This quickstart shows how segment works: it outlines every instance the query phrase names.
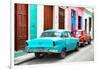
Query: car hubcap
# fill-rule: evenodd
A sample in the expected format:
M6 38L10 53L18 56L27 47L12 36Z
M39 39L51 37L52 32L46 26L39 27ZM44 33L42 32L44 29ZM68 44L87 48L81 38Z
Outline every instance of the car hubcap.
M63 50L61 53L61 56L64 58L66 54L65 53Z

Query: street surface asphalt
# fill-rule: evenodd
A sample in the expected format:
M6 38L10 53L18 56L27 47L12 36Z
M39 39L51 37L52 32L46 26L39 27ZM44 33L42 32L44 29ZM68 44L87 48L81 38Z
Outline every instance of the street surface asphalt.
M60 59L55 55L48 55L42 58L35 58L35 57L23 62L19 64L16 65L30 65L39 64L43 64L56 63L61 63L74 62L88 61L94 61L94 44L92 41L91 45L87 45L84 47L79 48L79 51L75 52L74 51L72 52L68 52L65 58L64 59Z

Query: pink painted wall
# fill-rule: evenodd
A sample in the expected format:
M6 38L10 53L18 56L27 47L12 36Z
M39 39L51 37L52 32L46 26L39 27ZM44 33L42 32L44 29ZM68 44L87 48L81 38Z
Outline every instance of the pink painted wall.
M84 27L84 8L80 7L76 7L77 9L77 20L76 18L77 30L78 28L78 16L82 16L82 31Z
M68 12L68 21L67 19L68 23L68 29L71 30L71 9L74 9L76 12L76 29L78 29L78 16L82 16L82 30L84 27L83 23L84 25L84 17L83 19L84 14L83 11L84 13L84 8L80 7L69 7L67 8Z

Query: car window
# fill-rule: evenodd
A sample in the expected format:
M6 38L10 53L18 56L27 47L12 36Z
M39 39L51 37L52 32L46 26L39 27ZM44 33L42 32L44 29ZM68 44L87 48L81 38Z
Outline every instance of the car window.
M61 36L62 37L67 37L65 38L69 37L68 34L68 32L64 32Z
M43 32L41 36L39 37L60 37L61 35L61 33L59 32Z
M68 37L71 37L71 33L70 32L66 32L68 33Z
M73 35L76 34L76 31L72 32L69 34Z

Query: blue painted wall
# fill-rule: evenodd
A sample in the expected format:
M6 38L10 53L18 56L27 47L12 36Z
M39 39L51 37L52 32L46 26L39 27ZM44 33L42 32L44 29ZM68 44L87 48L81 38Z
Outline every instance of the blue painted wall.
M30 39L33 39L37 37L37 5L32 4L28 5L30 6Z

